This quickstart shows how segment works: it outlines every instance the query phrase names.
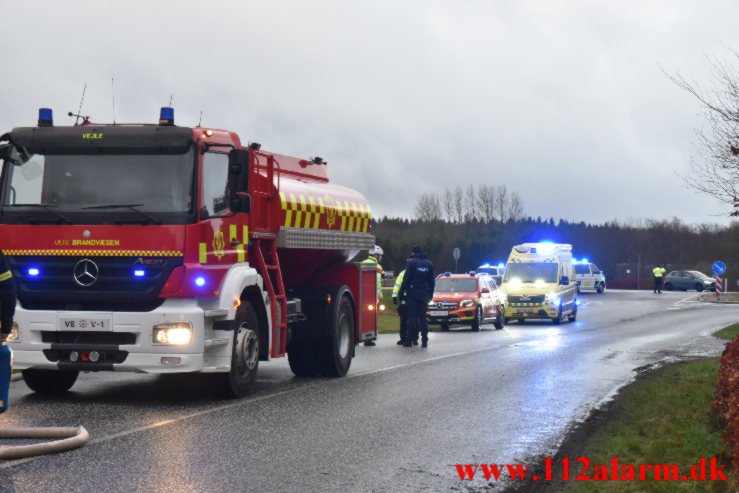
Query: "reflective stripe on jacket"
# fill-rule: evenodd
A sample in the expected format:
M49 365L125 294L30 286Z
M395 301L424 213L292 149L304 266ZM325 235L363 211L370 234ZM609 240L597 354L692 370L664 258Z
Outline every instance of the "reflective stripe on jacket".
M663 277L663 276L666 271L666 269L660 267L656 267L653 269L653 273L654 277Z
M374 256L369 256L368 258L362 261L362 263L372 263L376 264L377 268L377 297L378 303L382 298L382 275L383 271L382 267Z
M397 298L399 295L400 290L406 270L404 268L397 277L392 292L392 298Z
M9 270L2 273L0 273L0 282L6 281L10 279L11 279L12 275L11 271Z

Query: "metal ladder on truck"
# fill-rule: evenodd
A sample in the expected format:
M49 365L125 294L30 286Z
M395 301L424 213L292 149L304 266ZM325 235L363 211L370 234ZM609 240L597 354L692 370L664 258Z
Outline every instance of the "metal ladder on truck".
M256 233L253 251L258 271L262 274L269 300L272 323L272 347L270 352L272 357L280 357L285 355L287 340L287 300L277 252L276 239L274 235Z

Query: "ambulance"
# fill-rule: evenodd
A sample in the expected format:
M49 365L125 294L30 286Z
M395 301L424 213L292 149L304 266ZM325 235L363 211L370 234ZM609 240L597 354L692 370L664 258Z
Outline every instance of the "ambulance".
M544 242L540 243L526 243L514 246L509 257L500 291L505 295L504 323L514 319L523 324L528 319L549 319L555 324L560 324L566 320L573 322L576 320L578 303L577 296L577 285L571 245Z

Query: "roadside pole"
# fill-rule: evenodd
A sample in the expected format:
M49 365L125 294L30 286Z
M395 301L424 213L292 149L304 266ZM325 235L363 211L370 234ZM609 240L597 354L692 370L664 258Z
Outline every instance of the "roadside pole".
M716 276L716 288L715 292L716 294L717 300L720 300L720 295L722 291L723 287L722 282L722 276L726 270L726 264L721 261L717 261L713 263L712 268Z
M455 261L455 273L459 272L458 271L458 260L460 257L460 249L457 247L455 247L453 251L453 257Z

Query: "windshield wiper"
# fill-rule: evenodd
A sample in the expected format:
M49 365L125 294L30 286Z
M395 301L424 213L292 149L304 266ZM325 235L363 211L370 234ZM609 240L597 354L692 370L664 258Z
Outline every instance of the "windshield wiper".
M1 207L34 207L41 208L51 215L69 224L74 224L71 220L59 213L51 209L58 206L57 205L51 204L6 204Z
M138 214L148 220L156 224L161 224L162 220L144 212L136 208L145 205L143 204L108 204L106 205L93 206L85 207L81 209L128 209Z

